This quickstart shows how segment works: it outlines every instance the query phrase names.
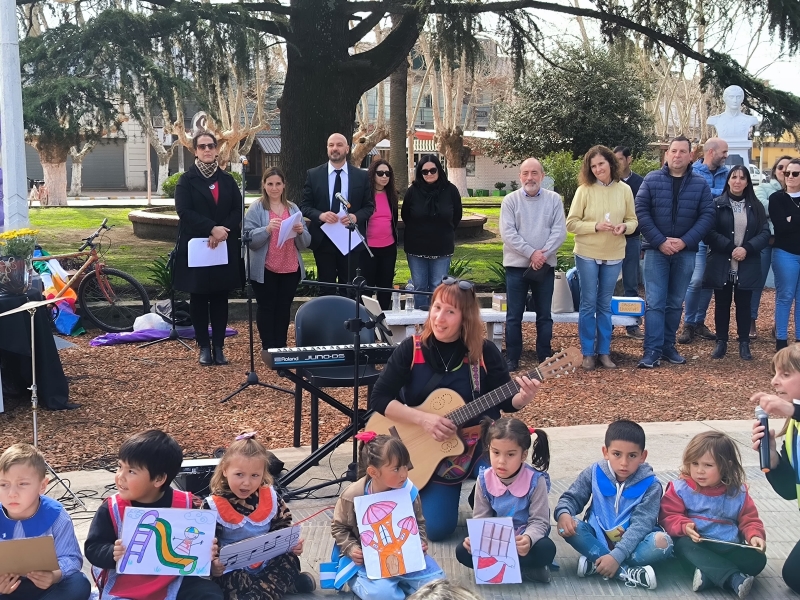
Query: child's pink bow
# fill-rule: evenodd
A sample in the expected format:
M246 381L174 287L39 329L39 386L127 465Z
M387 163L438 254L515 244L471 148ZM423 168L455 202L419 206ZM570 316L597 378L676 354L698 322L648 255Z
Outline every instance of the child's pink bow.
M356 439L364 443L369 443L374 440L377 436L376 432L368 431L367 431L357 433L355 436Z

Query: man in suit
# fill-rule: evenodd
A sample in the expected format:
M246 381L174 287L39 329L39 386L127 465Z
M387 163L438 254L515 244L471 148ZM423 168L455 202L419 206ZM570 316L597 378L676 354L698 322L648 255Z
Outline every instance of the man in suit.
M335 133L328 138L327 147L328 163L308 170L300 205L303 215L310 220L311 246L316 262L318 281L343 284L352 281L358 261L356 253L364 249L357 234L353 233L353 256L348 260L321 229L323 223L335 224L338 219L342 224L355 223L364 236L366 231L366 223L374 210L374 203L366 171L348 164L349 145L343 134ZM350 213L339 217L340 203L334 196L340 192L350 203ZM331 288L321 288L321 295L337 293Z

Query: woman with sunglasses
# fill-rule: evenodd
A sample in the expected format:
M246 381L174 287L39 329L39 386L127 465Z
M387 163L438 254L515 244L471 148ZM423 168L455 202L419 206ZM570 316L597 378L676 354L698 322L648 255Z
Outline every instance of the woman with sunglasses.
M610 347L612 334L611 299L621 269L626 247L625 233L634 231L638 225L632 192L629 186L620 180L621 168L614 153L607 147L599 145L591 148L584 156L579 177L580 184L571 205L566 221L567 231L575 234L574 252L581 288L579 319L579 335L583 359L582 368L593 371L598 361L605 368L617 368L610 358Z
M368 286L392 288L397 254L398 196L392 169L388 162L382 159L377 159L369 166L368 173L375 210L367 222L366 237L368 245L375 257L366 252L360 252L360 268ZM387 310L391 307L391 292L378 292L377 297L382 309Z
M769 213L769 198L771 194L784 189L785 185L784 170L793 157L786 155L778 157L773 165L769 182L755 186L755 194L766 212L771 237L769 243L761 252L761 282L753 292L751 303L751 322L749 336L752 340L758 337L756 325L761 297L771 267L774 236L772 223Z
M755 196L750 174L746 167L739 165L731 167L721 196L714 199L715 211L715 224L704 240L709 250L702 283L703 289L714 289L716 345L711 357L715 359L723 359L727 350L732 299L736 304L736 320L739 345L739 355L742 360L752 360L749 335L752 294L761 281L761 250L768 245L769 229L765 210Z
M241 286L240 271L240 233L242 217L242 195L233 176L219 168L216 137L208 131L194 135L193 146L196 156L194 164L179 178L175 192L175 205L179 218L177 250L173 284L175 289L190 293L190 313L197 343L200 349L199 362L203 366L228 364L223 349L228 318L228 295L230 291ZM194 238L205 238L212 249L225 241L227 249L227 264L204 267L188 267L188 242ZM208 332L209 322L212 330L210 338Z
M800 336L800 312L797 303L800 298L800 159L792 159L784 169L785 189L773 193L769 199L769 211L773 224L775 237L773 246L772 267L774 272L776 289L775 321L776 333L776 351L788 346L788 325L791 308L794 302L795 308L795 337Z
M417 291L432 292L448 273L455 246L455 231L462 219L462 207L460 194L455 185L449 182L438 157L432 153L420 157L416 167L415 178L404 197L401 214L404 225L404 246L414 287ZM424 304L428 304L427 295Z
M455 424L445 417L417 409L435 389L447 388L457 393L467 403L508 383L511 379L504 359L495 344L485 338L478 303L472 283L446 276L432 295L429 315L419 336L404 339L392 353L370 396L370 407L395 422L418 425L437 441L443 442L457 433L466 443L467 452L459 457L442 461L431 481L420 490L429 540L442 540L454 531L457 524L461 482L469 476L480 453L477 443L482 416L498 419L502 412L515 412L533 401L540 383L525 376L514 378L521 390L500 404L477 415L458 430Z

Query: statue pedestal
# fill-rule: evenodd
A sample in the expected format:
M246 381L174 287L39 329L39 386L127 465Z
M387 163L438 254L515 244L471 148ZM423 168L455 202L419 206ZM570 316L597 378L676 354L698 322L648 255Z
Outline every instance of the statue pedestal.
M725 140L728 144L728 152L729 156L736 154L742 157L744 165L746 166L750 164L750 152L753 146L752 142L748 140L736 140L738 141Z

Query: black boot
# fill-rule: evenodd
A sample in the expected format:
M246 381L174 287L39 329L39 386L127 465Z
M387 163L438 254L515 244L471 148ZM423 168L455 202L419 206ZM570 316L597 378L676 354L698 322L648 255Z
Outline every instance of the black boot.
M750 349L750 345L749 341L739 341L739 354L741 359L749 361L753 359Z
M716 344L715 348L711 355L711 358L716 359L722 359L726 354L728 341L718 340Z
M209 366L213 364L212 354L211 352L211 348L206 346L206 347L201 346L200 348L199 361L200 365Z
M786 340L776 339L776 352L784 348L788 347L788 341Z
M225 365L229 364L223 352L223 346L214 346L213 348L214 360L215 365Z

